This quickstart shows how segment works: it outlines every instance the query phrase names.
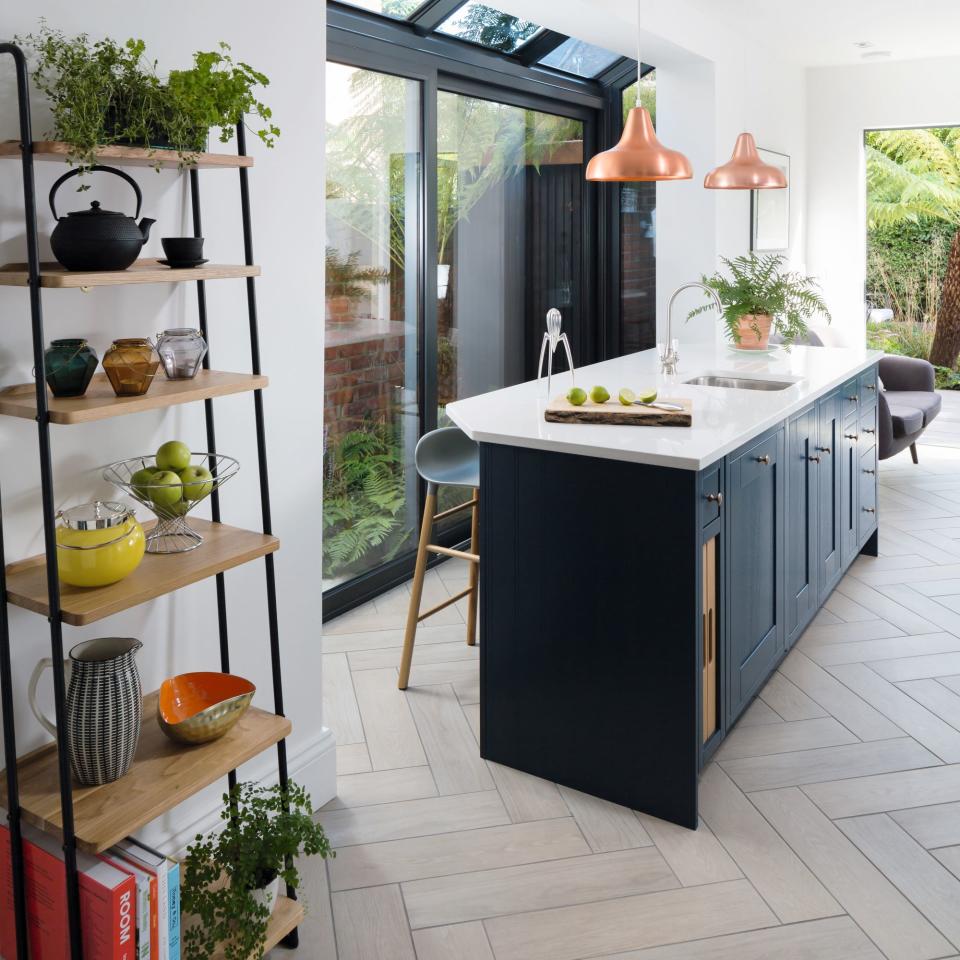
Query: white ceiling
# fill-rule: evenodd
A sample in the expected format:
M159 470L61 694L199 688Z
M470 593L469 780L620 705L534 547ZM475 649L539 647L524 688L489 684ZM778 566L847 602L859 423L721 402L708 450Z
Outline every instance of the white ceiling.
M869 63L854 43L869 40L873 51L890 50L892 60L910 60L960 55L960 0L640 0L500 0L500 7L586 40L603 43L622 53L633 53L639 12L642 25L649 33L644 52L659 40L673 43L711 59L711 46L730 43L732 37L746 41L745 46L771 57L807 66Z
M771 48L770 52L810 66L871 62L860 57L863 52L887 50L898 60L960 55L960 0L804 0L695 0L706 16L719 17L728 23L738 23L743 31ZM869 41L874 45L866 51L853 46L857 41Z

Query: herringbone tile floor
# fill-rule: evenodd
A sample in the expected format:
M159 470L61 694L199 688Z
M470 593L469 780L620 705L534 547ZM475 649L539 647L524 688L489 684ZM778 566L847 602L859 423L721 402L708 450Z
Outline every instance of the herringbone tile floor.
M881 557L860 558L702 775L702 827L695 833L482 760L477 750L478 698L477 652L463 645L463 611L455 606L420 630L410 690L396 691L397 666L407 594L403 588L325 626L325 717L338 739L339 796L319 814L339 856L309 869L309 909L297 960L577 960L594 956L612 960L929 960L960 955L960 395L953 394L916 467L906 455L881 465ZM465 570L450 562L430 575L428 593L440 598L464 586Z

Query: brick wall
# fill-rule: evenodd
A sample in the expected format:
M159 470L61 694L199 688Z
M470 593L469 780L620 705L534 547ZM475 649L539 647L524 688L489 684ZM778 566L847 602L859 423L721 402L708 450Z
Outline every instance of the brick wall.
M365 420L389 418L393 416L398 398L396 388L404 383L404 324L361 319L346 325L328 324L326 332L324 397L324 420L328 442L358 426Z

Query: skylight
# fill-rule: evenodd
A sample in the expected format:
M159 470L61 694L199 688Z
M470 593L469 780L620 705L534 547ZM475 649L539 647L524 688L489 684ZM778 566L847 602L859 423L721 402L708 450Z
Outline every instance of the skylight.
M426 0L345 0L351 5L376 13L400 19L405 19L423 5Z
M540 60L540 64L585 78L593 78L607 69L620 59L620 56L605 49L571 37Z
M437 27L439 32L478 44L487 48L511 54L519 49L542 29L539 25L513 16L474 0L470 0Z

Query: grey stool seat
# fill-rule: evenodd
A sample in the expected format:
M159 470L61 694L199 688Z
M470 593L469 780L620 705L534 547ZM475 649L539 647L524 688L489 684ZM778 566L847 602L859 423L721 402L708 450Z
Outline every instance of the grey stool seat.
M415 464L419 475L430 484L460 486L479 488L479 446L457 427L448 427L435 430L423 436L418 442L415 453Z
M398 680L399 690L407 689L417 628L421 621L465 597L469 597L467 616L467 645L474 645L476 640L477 604L479 577L479 446L456 427L448 427L432 431L421 438L415 450L415 463L418 473L428 484L417 554ZM468 587L442 601L424 613L420 612L424 581L429 553L467 560L470 565ZM433 544L431 540L434 523L468 509L471 513L471 543L469 552ZM436 514L438 491L439 486L471 487L474 493L469 500Z

